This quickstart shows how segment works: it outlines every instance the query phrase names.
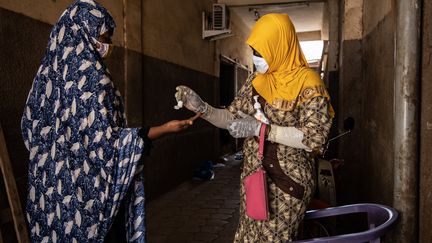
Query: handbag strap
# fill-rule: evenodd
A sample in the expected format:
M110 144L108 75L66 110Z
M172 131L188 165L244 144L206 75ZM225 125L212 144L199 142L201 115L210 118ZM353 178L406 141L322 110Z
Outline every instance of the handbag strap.
M267 124L263 123L261 123L260 131L259 136L259 142L258 159L262 161L264 157L263 155L264 151L264 147L265 137L266 128Z

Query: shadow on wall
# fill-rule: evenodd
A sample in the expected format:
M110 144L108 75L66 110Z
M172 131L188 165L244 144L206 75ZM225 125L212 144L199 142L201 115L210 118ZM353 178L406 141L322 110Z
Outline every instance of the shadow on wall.
M0 8L0 47L0 71L1 75L0 96L0 122L3 127L13 169L17 183L21 199L24 203L26 197L27 179L27 168L28 152L24 145L21 135L20 122L26 99L34 77L40 64L46 47L48 42L51 26ZM7 197L1 197L0 206L3 207Z

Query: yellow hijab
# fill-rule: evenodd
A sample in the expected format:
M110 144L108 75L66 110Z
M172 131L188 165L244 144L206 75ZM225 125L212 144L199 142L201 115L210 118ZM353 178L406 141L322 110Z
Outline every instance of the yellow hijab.
M252 82L253 87L268 103L277 108L284 110L292 110L301 103L311 98L318 96L323 96L330 100L330 98L324 84L316 72L310 69L302 51L292 22L287 14L266 14L259 19L254 26L246 43L262 55L270 67L265 74L257 74ZM330 115L333 117L334 113L333 109L329 106Z

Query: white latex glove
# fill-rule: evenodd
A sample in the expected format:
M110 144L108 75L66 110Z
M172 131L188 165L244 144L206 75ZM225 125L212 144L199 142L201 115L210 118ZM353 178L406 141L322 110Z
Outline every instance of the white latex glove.
M276 125L271 124L270 128L270 132L269 132L267 140L278 143L295 148L298 148L303 149L309 152L311 151L311 149L302 143L302 142L304 136L303 132L298 129L294 127L283 127Z
M227 128L229 132L233 137L238 138L242 138L254 136L259 136L260 126L261 128L261 123L255 118L244 114L240 114L243 118L236 119L229 122Z
M183 85L181 86L177 86L176 89L175 97L178 103L178 105L174 108L178 109L184 106L188 109L196 113L205 113L207 110L207 104L201 99L197 93L188 87Z

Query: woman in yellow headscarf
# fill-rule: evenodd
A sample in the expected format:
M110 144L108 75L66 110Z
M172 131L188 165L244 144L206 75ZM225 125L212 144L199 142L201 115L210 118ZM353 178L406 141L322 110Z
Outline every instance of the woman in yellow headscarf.
M245 211L245 190L242 182L240 189L240 219L234 242L285 242L293 240L296 236L298 227L303 218L308 204L315 189L313 156L321 152L326 141L334 114L326 88L317 73L309 68L299 44L294 27L287 14L266 14L257 21L246 43L253 49L253 61L257 72L249 77L228 109L216 109L201 100L195 92L186 86L177 87L176 97L180 104L197 113L202 113L202 117L217 127L228 129L232 136L245 138L243 150L244 156L241 180L263 165L268 175L267 182L269 214L268 220L258 221L248 217ZM259 148L258 137L263 123L267 123L266 140L264 147L264 156L262 160L257 156Z

